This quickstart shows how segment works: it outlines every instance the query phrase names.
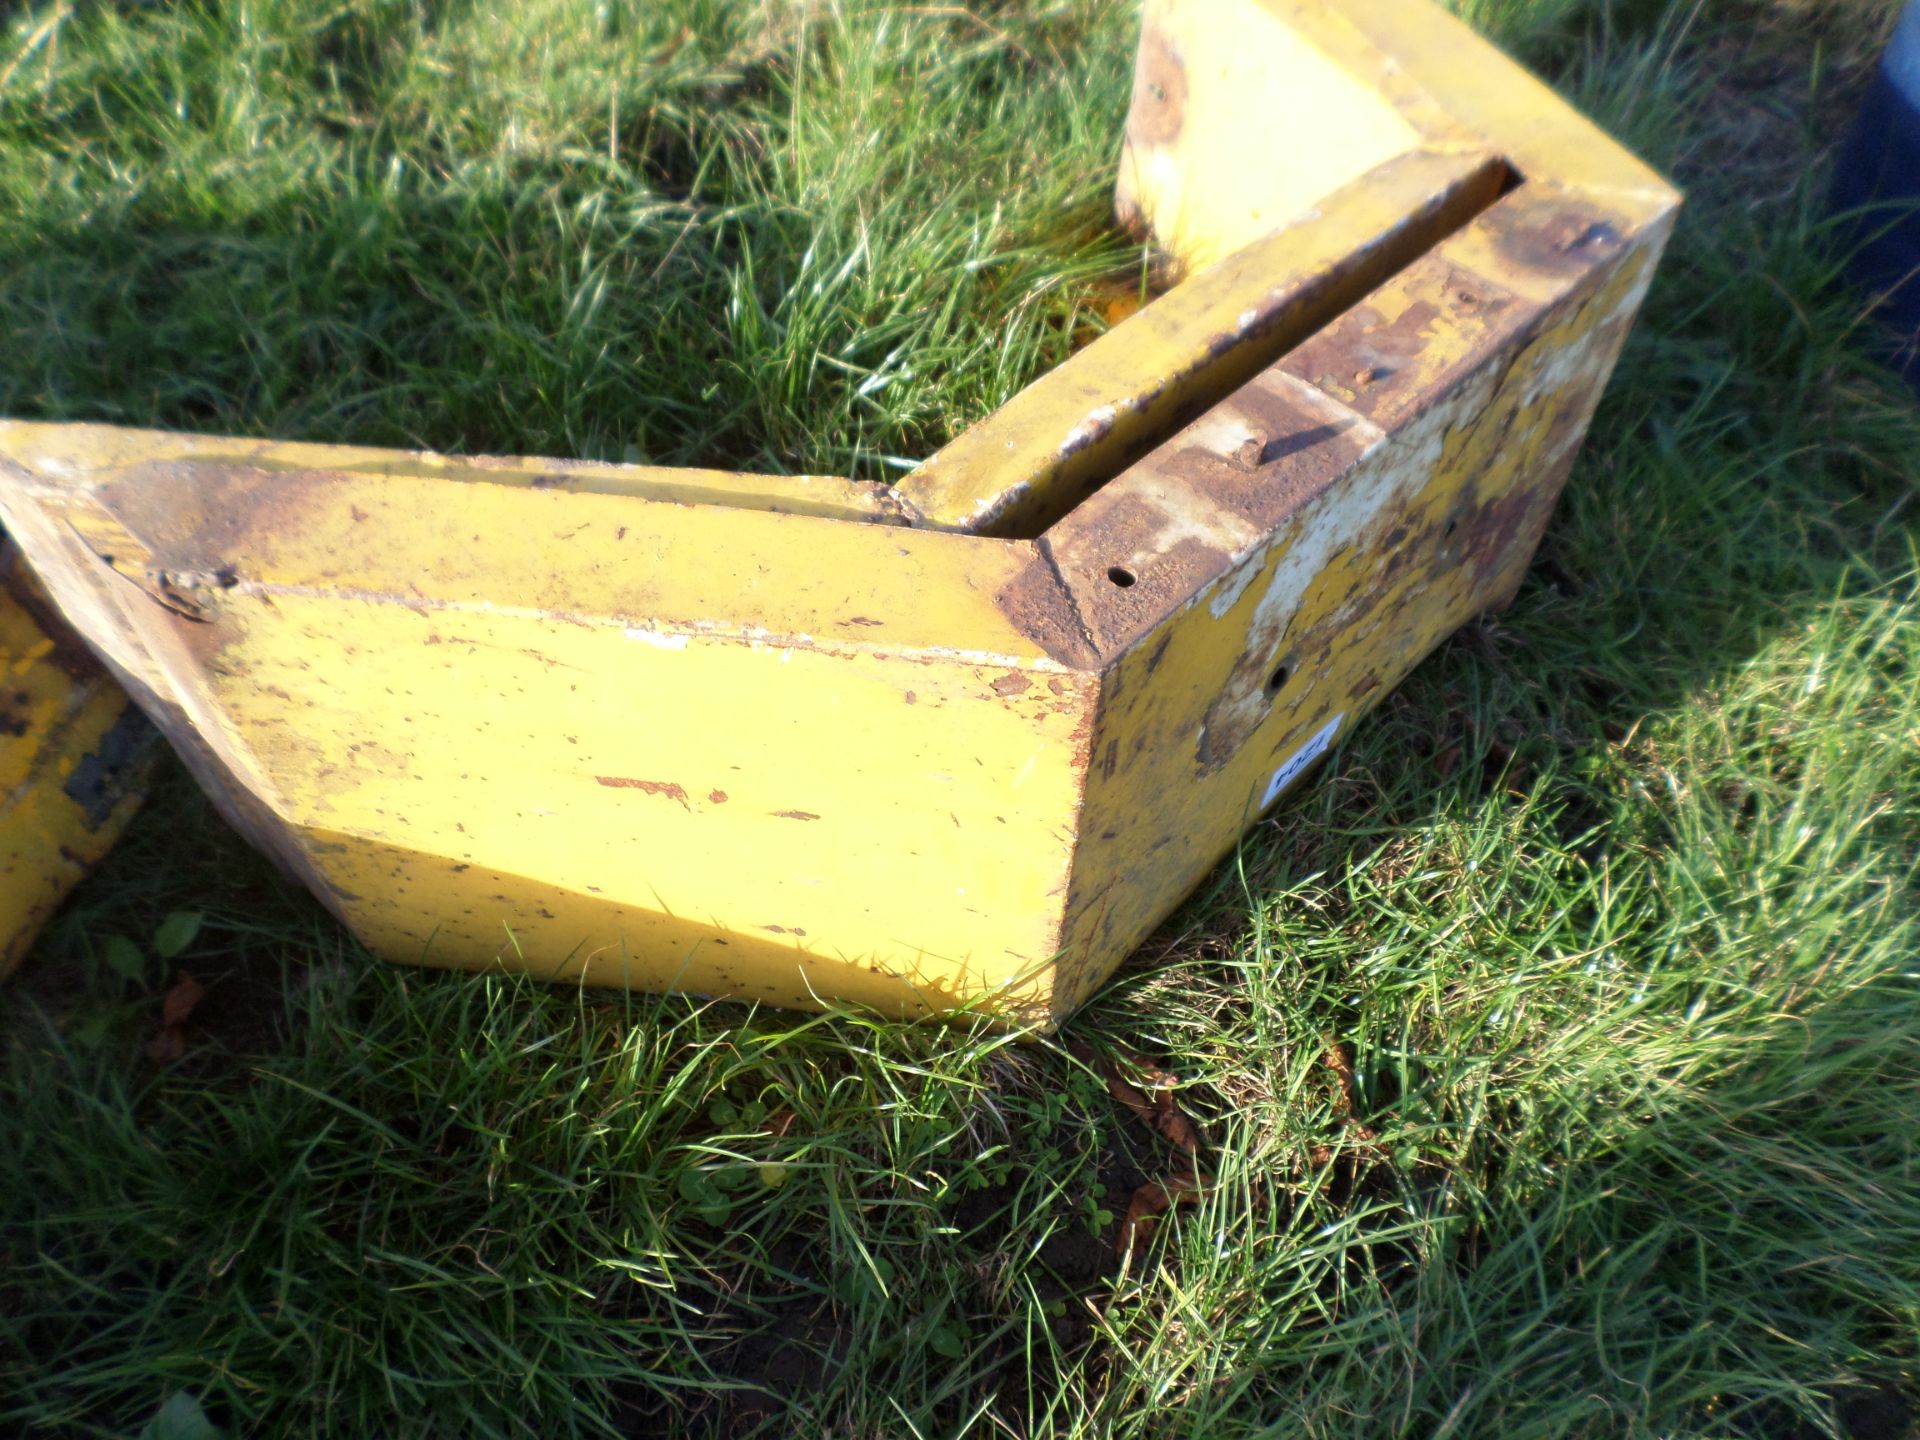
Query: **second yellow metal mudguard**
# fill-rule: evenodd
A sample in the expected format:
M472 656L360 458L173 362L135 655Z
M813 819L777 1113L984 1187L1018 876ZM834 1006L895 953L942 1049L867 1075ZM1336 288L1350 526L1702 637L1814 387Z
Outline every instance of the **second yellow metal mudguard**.
M1518 584L1652 272L1678 201L1662 182L1450 18L1419 0L1292 6L1269 0L1154 0L1147 7L1120 204L1181 283L936 456L900 485L410 454L20 423L0 425L0 513L69 617L172 740L236 824L298 874L376 951L399 961L526 970L542 976L914 1013L975 1004L1044 1024L1078 1004L1306 769L1443 636Z
M63 623L10 544L0 537L0 980L13 973L54 911L113 845L141 803L156 742L151 726Z

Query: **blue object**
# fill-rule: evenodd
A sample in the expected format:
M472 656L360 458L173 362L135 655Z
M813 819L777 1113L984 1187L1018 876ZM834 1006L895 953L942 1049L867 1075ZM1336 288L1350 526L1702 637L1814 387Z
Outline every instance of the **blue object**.
M1891 326L1894 364L1920 390L1920 0L1908 0L1857 118L1838 156L1833 198L1835 211L1858 212L1849 219L1855 249L1848 263L1848 275L1880 300L1876 313Z

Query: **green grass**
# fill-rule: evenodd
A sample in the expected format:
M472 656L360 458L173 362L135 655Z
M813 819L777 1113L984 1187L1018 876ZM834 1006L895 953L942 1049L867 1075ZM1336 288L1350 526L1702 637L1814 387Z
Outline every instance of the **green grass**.
M1469 12L1690 189L1691 206L1526 588L1427 662L1071 1026L1068 1037L1178 1073L1219 1184L1122 1269L1111 1258L1116 1215L1170 1156L1068 1052L975 1033L383 968L233 840L177 771L7 994L0 1096L0 1426L30 1434L133 1435L170 1403L242 1435L750 1434L1025 1437L1911 1435L1920 1404L1920 412L1867 361L1860 300L1831 285L1816 169L1885 11L1480 0ZM37 5L10 14L0 51L0 413L314 438L881 475L922 456L1056 360L1138 262L1104 224L1131 45L1126 6L1068 0L957 7L677 1L500 6L240 0L227 5ZM141 1054L179 970L207 985L181 1063L159 1069ZM205 917L176 960L150 937L176 911ZM1352 1109L1327 1059L1353 1055Z
M455 0L249 0L231 5L42 6L16 15L0 67L0 321L9 337L0 410L332 440L875 475L909 464L1063 357L1085 279L1125 269L1132 257L1107 233L1114 140L1128 94L1126 17L1095 0L1057 0L970 22L941 7L805 7L774 0L559 0L482 7Z

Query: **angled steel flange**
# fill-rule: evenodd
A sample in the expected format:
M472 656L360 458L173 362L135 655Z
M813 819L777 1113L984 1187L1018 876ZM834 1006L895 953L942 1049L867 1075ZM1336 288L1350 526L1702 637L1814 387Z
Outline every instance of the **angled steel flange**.
M914 1014L972 1004L1046 1024L1079 1004L1271 804L1444 636L1518 585L1652 273L1679 201L1670 188L1510 62L1425 0L1148 0L1120 186L1120 214L1153 241L1171 289L930 459L898 486L541 461L480 460L71 426L0 425L0 515L64 610L234 820L388 958L816 1005L831 1000Z

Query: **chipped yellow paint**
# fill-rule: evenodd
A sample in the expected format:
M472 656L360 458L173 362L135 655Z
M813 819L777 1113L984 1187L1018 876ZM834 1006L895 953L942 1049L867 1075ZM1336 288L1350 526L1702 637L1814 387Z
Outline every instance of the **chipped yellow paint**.
M1660 177L1459 20L1424 0L1145 0L1134 96L1118 184L1121 214L1156 242L1179 274L1201 269L1256 238L1263 224L1290 224L1323 207L1336 188L1394 157L1423 152L1499 155L1521 181L1543 180L1584 194L1639 224L1656 220L1676 206L1679 197Z
M1652 273L1678 200L1657 178L1425 0L1149 0L1120 200L1184 281L942 451L897 487L533 460L474 460L93 428L0 423L0 512L63 611L161 727L236 825L307 882L375 951L396 960L913 1014L976 1005L1042 1024L1066 1014L1424 653L1517 586Z
M1543 308L1439 251L1119 479L1048 537L1063 572L1089 616L1102 651L1120 656L1106 676L1081 821L1055 1005L1068 1010L1106 976L1105 958L1136 946L1321 753L1462 622L1509 599L1531 557L1651 272L1652 254L1637 255L1598 286L1570 279L1558 304ZM1134 583L1118 590L1104 574L1117 556ZM1507 219L1524 223L1527 206L1516 196ZM1338 382L1322 369L1338 356Z
M434 453L136 430L110 426L74 424L15 432L22 465L56 475L87 474L182 462L226 466L235 471L281 474L320 470L343 475L366 474L640 498L684 504L729 506L904 524L909 518L892 489L882 484L824 477L759 475L707 470L522 457L450 457ZM42 455L31 449L34 434L50 435L54 444Z
M0 979L14 972L57 905L113 844L141 802L151 730L124 695L50 614L46 600L5 542L0 542Z
M1616 212L1631 226L1656 223L1676 209L1681 196L1654 171L1555 94L1553 90L1439 6L1420 0L1340 0L1336 3L1302 4L1294 0L1222 0L1218 23L1232 23L1231 8L1248 3L1285 17L1341 61L1360 82L1391 98L1397 109L1437 144L1470 134L1504 157L1524 179L1550 182Z
M70 614L165 726L235 822L268 845L374 946L395 958L464 965L502 961L543 974L722 991L805 1005L816 994L908 1011L1034 990L1057 944L1076 781L1095 682L1050 653L1047 607L1061 600L1033 546L857 521L489 482L495 471L476 467L456 486L399 456L385 474L306 446L296 458L176 459L170 438L122 432L115 464L72 461L68 427L0 424L0 502ZM1068 656L1077 642L1062 615L1051 622ZM1026 604L1006 603L1032 576L1043 585Z
M1239 250L1133 315L946 446L901 483L900 492L926 524L987 534L1035 535L1172 428L1226 395L1498 196L1505 169L1487 157L1415 152L1393 158L1334 193L1320 210Z
M1251 5L1221 24L1216 0L1158 0L1147 7L1136 67L1132 116L1118 171L1117 210L1136 227L1149 223L1159 246L1185 270L1198 270L1301 220L1339 191L1391 160L1428 147L1428 139L1379 89L1364 83L1278 13ZM1284 163L1274 163L1280 144L1287 144Z

